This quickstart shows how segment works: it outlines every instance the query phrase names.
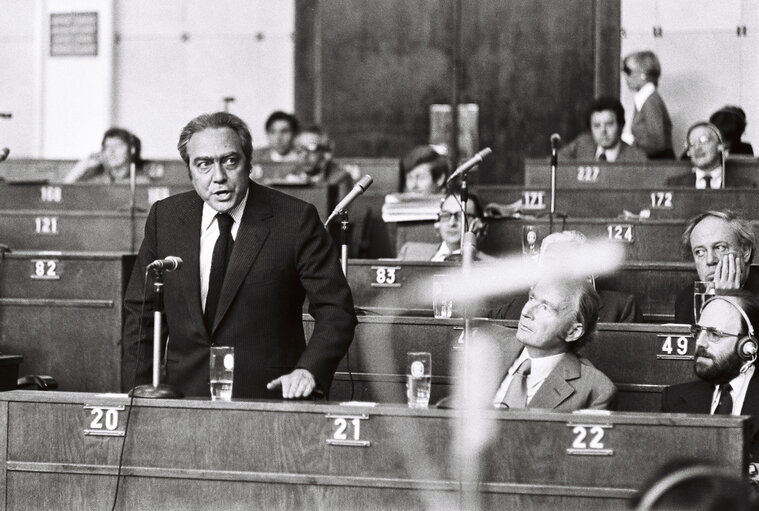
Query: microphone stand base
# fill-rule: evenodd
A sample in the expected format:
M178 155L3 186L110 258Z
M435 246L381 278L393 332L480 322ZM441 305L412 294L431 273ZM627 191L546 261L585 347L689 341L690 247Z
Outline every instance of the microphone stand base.
M183 393L175 387L167 384L159 384L157 387L150 384L142 385L133 388L128 395L132 397L155 399L180 399L184 397Z

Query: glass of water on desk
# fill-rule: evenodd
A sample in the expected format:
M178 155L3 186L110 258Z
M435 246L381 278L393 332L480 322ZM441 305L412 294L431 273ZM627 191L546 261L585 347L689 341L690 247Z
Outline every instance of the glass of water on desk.
M234 347L224 346L212 346L210 353L210 387L211 397L213 401L231 401L232 393L234 365Z
M715 294L714 282L696 281L694 284L694 317L696 322L698 322L703 304Z
M407 395L409 408L427 408L429 403L431 391L431 354L428 352L409 352L407 355Z
M453 306L453 302L451 297L450 280L449 276L444 274L433 275L433 287L432 291L433 299L433 310L435 318L449 318L452 316Z

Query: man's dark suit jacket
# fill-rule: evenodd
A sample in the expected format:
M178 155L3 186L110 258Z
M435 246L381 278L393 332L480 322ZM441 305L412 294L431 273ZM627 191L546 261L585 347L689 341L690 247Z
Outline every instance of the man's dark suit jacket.
M665 388L662 394L662 402L661 411L668 413L687 413L710 414L712 400L714 389L713 385L702 380L698 380L682 384L675 385ZM753 463L759 461L759 370L756 370L750 381L740 415L747 415L753 417L753 429L751 435L751 442L750 451Z
M582 133L559 151L559 158L576 160L591 161L596 160L596 151L598 146L590 133ZM619 153L615 162L646 162L648 159L645 152L622 141L621 142Z
M679 291L676 297L675 304L675 323L691 324L695 323L693 290L694 288L692 282ZM742 289L749 291L759 299L759 274L755 271L750 271Z
M690 171L690 172L671 177L667 179L666 184L672 186L695 187L696 183L696 177L694 172ZM755 188L754 183L739 176L733 175L728 171L725 172L725 188Z
M599 290L599 321L612 323L625 322L642 322L642 316L634 296L630 294L616 291L606 290ZM487 312L487 317L494 319L520 319L521 311L528 299L528 294L519 294L521 295L509 297L498 307Z
M212 333L208 333L204 325L200 294L199 259L201 222L203 202L194 191L173 196L155 203L146 219L145 236L126 292L122 386L126 389L132 388L136 365L139 322L145 268L151 261L171 255L181 257L185 264L179 271L164 273L165 316L163 333L169 335L165 382L178 387L188 396L209 396L209 347L214 345L235 347L235 362L233 396L239 398L281 398L281 389L267 391L266 383L297 368L308 369L316 379L318 389L328 392L336 367L352 341L356 321L351 293L340 266L336 250L313 205L252 182L224 281ZM150 278L140 348L142 356L136 384L150 383L151 369L153 294ZM302 322L302 307L305 295L309 298L310 312L316 320L313 334L306 347Z

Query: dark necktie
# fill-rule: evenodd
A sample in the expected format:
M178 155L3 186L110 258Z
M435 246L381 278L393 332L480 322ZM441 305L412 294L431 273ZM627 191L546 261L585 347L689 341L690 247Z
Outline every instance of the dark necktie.
M531 359L528 358L523 361L517 369L513 376L506 393L502 402L510 408L526 408L527 404L527 377L531 371Z
M215 244L213 251L207 298L204 316L206 328L209 333L211 332L217 308L223 282L229 259L233 248L234 242L231 231L234 220L229 214L224 213L220 213L215 216L219 229L219 235Z
M712 179L710 174L705 174L703 180L704 178L705 185L705 189L711 189L711 179Z
M597 160L600 161L607 161L607 157L606 156L605 151L602 151L598 156Z
M728 383L720 385L720 399L714 413L715 415L722 414L732 414L733 406L733 402L731 394L732 386Z

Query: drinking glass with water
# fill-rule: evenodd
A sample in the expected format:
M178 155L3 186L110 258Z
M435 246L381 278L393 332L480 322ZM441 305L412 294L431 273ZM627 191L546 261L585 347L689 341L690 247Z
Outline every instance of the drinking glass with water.
M210 353L210 389L212 401L231 401L233 384L234 360L234 347L222 346L212 346Z
M427 408L429 403L431 390L431 354L428 352L411 352L407 354L408 367L407 372L407 395L409 408Z
M715 294L714 282L696 281L694 284L694 314L695 322L698 322L703 304Z

